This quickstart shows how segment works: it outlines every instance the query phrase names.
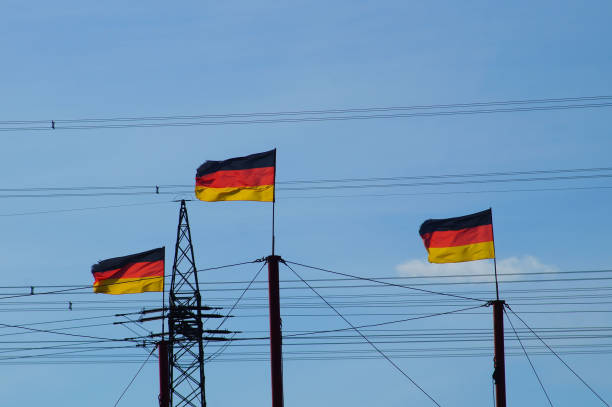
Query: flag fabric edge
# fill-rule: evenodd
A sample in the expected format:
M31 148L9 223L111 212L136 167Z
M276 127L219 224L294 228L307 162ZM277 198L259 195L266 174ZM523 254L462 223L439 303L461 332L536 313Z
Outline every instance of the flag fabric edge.
M493 235L492 212L490 208L486 210L462 216L442 219L428 219L419 227L419 232L428 253L428 261L432 263L453 263L495 258L495 252Z
M276 148L265 152L227 159L222 161L206 161L196 171L195 195L197 199L208 202L227 201L252 201L275 202Z
M95 293L116 294L127 294L147 292L163 292L164 288L165 268L165 246L143 252L102 260L92 266L91 271L94 278L93 290Z

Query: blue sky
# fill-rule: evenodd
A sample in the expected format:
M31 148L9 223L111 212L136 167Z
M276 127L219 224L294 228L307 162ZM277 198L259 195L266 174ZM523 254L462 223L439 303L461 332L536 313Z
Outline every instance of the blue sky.
M612 54L609 46L611 5L607 2L516 2L501 5L488 2L181 2L30 2L5 1L0 14L2 61L0 65L0 121L265 112L383 106L401 106L605 95L612 95ZM383 177L603 167L610 167L610 108L312 123L2 132L2 188L191 184L196 168L207 159L221 159L278 148L278 181ZM363 276L384 277L483 272L490 264L430 269L417 231L422 220L460 215L493 207L497 255L507 271L525 272L609 269L612 264L609 242L611 189L534 192L463 193L494 189L612 186L607 179L392 189L383 196L362 196L382 191L315 191L279 194L277 206L277 251L286 259ZM101 259L174 244L179 206L170 200L191 195L151 195L142 197L0 198L3 270L1 286L90 285L90 265ZM285 364L286 404L428 405L429 401L383 360L287 360ZM0 365L6 403L32 405L56 400L67 406L112 406L147 354L139 349L131 351L134 363ZM266 203L189 203L197 265L202 268L258 258L270 253L270 207ZM491 404L491 357L453 358L398 358L399 365L446 407ZM266 361L219 363L206 365L208 402L213 405L269 404L269 371ZM137 301L113 303L117 308L160 304L157 293L115 298L91 295L42 298L58 304L6 304L0 323L17 324L106 315L104 299ZM537 355L533 360L556 405L601 405L553 357ZM516 356L507 362L509 404L547 405L525 359ZM568 360L606 400L612 400L606 373L611 355L567 355ZM610 313L526 314L525 318L535 327L612 326ZM490 329L488 312L479 315L447 316L397 326L406 329ZM147 365L119 405L155 405L158 390L156 364ZM299 310L286 308L285 330L343 328L343 321L329 317L295 317ZM529 293L508 295L537 297L547 290L598 284L578 281L534 285L508 281L501 291L534 288ZM267 330L265 317L238 317L267 311L238 309L228 328L247 331ZM201 281L249 281L257 270L256 266L205 273ZM322 295L381 295L390 300L404 290L367 288L322 291ZM114 337L132 335L120 326L107 325L68 331ZM205 302L230 305L238 292L202 291ZM93 210L15 216L19 213L130 204L139 205ZM349 316L355 324L376 323L401 316ZM436 290L470 290L483 286L435 286L436 280L425 280ZM288 305L303 301L289 290L280 293ZM325 278L324 273L298 269L303 278ZM388 314L406 313L406 308L384 309ZM335 351L341 348L304 347L299 349ZM517 312L534 310L531 305L516 305ZM61 310L69 300L76 304L74 311ZM353 313L375 312L365 304ZM27 289L1 288L2 295ZM408 312L437 312L424 306ZM255 291L250 300L256 302L265 292ZM367 345L352 345L352 349L367 350ZM295 278L284 268L282 278ZM449 195L420 194L456 191ZM461 341L443 346L462 347ZM79 303L84 297L97 303Z

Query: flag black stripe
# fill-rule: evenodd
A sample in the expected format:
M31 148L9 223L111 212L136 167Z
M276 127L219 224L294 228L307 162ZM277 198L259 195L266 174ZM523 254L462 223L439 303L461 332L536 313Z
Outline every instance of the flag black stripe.
M130 255L103 260L92 266L91 272L94 273L117 269L130 264L145 262L152 262L164 260L165 254L165 246L147 251Z
M485 225L492 224L492 215L491 208L477 213L458 217L443 219L430 219L425 221L420 227L419 232L421 236L428 233L432 233L436 231L449 231L465 229Z
M276 159L276 150L271 150L266 152L254 154L242 157L237 157L222 161L207 161L198 168L196 175L196 177L200 177L204 175L214 173L219 171L240 170L244 170L268 167L274 167Z

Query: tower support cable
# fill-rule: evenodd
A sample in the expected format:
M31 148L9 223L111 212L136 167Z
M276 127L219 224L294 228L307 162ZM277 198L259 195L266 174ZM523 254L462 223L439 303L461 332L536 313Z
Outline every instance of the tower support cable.
M442 406L422 387L418 384L388 356L365 335L329 302L313 287L296 272L288 263L290 263L281 259L284 265L288 267L295 275L333 311L343 320L359 335L377 352L386 360L430 400L437 406L440 407Z
M575 370L570 367L568 363L541 338L523 319L506 304L506 308L534 335L557 359L587 387L591 392L594 395L605 405L608 407L611 405L597 393Z
M544 386L542 381L539 376L532 361L527 352L527 351L520 338L517 331L514 326L510 318L505 309L504 308L504 312L517 339L528 361L535 376L539 383L541 388L545 395L551 407L554 407L549 395Z

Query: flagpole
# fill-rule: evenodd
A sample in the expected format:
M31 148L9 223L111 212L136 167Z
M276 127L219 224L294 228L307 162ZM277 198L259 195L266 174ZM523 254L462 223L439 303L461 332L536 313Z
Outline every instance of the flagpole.
M494 231L493 222L491 222L491 228L493 241L494 257L493 256L494 264L495 284L496 294L496 298L499 302L499 296L498 277L496 263L496 254L495 246ZM490 206L491 214L491 220L492 218L492 209Z
M273 257L275 254L275 210L276 192L276 188L275 184L276 180L276 149L274 149L274 176L273 195L272 216L272 249L271 253Z
M496 295L496 299L499 300L499 292L498 281L496 263L496 259L494 256L494 265L495 277ZM495 246L493 243L494 249L495 251Z
M275 252L275 198L273 198L272 213L272 256L274 256Z
M161 340L164 341L165 329L165 315L166 317L165 310L165 246L163 246L164 250L164 271L162 283L162 335Z

